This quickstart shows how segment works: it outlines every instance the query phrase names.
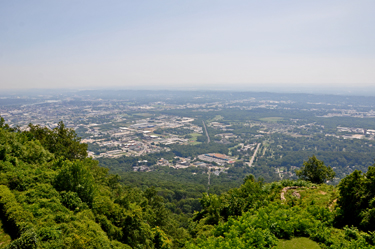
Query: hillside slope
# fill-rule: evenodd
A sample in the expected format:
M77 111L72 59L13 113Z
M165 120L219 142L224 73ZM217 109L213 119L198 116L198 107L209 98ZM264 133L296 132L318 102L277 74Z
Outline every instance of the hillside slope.
M299 244L306 248L314 245L313 240L322 248L374 248L374 234L360 231L354 227L338 227L336 223L337 211L335 207L339 194L336 187L324 184L316 185L302 181L284 181L265 184L250 177L239 189L234 189L221 196L210 195L203 199L203 210L196 214L195 230L198 237L188 244L187 249L207 248L282 248L286 240L300 237L310 238L305 240L297 240ZM285 195L285 200L281 200L283 191ZM287 186L293 186L289 191Z
M117 176L108 174L108 170L98 166L98 162L86 157L78 138L72 132L61 125L52 131L37 127L32 130L22 132L2 124L0 131L0 215L4 227L13 241L6 248L164 248L184 244L184 237L187 233L169 217L170 213L164 206L163 199L151 188L143 192L136 189L127 187L119 184ZM9 237L1 232L0 238L4 244L9 242Z
M375 242L374 224L375 218L375 167L370 167L366 174L356 171L342 180L338 187L322 184L317 185L307 181L296 181L286 180L266 184L263 180L248 174L241 187L232 189L220 195L204 194L200 200L200 212L196 211L191 219L171 212L167 207L170 203L161 197L155 188L148 188L144 191L120 184L118 176L109 174L107 169L100 167L97 161L87 158L85 147L73 131L65 128L61 122L56 129L50 130L36 126L30 126L29 132L12 129L0 122L0 247L9 248L153 248L157 249L180 248L282 248L286 246L298 245L306 248L318 245L322 248L374 248Z

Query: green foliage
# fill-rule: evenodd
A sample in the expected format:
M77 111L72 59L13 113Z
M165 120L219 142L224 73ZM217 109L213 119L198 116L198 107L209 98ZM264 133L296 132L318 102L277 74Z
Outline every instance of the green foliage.
M37 247L37 236L36 232L32 229L28 229L28 230L22 233L20 237L12 241L7 247L7 249L16 249L20 248L31 249L36 249Z
M0 220L0 245L3 247L7 245L11 242L11 237L6 233L5 226L4 228L1 218Z
M93 177L90 170L86 164L85 166L85 161L80 161L76 160L72 162L68 161L64 161L61 169L54 181L55 188L59 191L72 191L76 193L81 200L85 202L89 205L91 205L95 194L96 188ZM89 158L85 160L90 160Z
M31 140L24 134L10 132L6 129L0 129L0 160L13 162L11 163L16 166L19 160L23 161L27 163L32 163L41 164L51 160L53 157L53 155L43 148L40 142L36 140Z
M291 239L295 237L307 237L314 241L318 242L322 248L373 248L374 245L373 234L362 232L354 227L350 228L346 227L342 230L333 227L335 214L330 209L330 204L334 196L331 197L321 190L328 190L329 186L323 185L317 188L301 190L301 199L297 200L291 195L287 195L287 203L281 203L278 199L270 200L262 206L256 206L243 213L239 216L233 216L224 222L220 222L215 226L208 227L203 225L204 219L200 220L194 229L200 229L196 233L197 238L187 244L187 248L271 248L279 243L279 239ZM324 196L325 202L313 202L312 200L319 199L318 195ZM264 188L279 193L280 188L274 189L275 186Z
M339 216L338 220L340 224L347 224L356 226L368 231L375 231L375 166L370 166L366 174L359 171L355 171L343 179L338 186L340 192L340 196L337 203L339 208L338 211Z
M153 229L154 239L153 238L154 248L157 249L169 249L172 247L172 243L171 242L168 238L164 231L159 228L160 227L156 227Z
M314 186L315 185L310 182L302 180L291 180L287 179L276 182L274 182L267 184L263 185L262 190L267 193L271 193L275 191L281 191L282 188L291 186L304 187L309 188Z
M80 143L81 140L72 129L65 128L64 122L60 121L57 127L51 130L47 128L36 125L29 124L29 132L26 134L34 139L39 140L43 147L52 153L57 157L62 156L70 160L77 159L82 159L87 157L87 144Z
M375 216L375 166L369 168L366 174L356 171L341 181L338 192L334 186L319 184L333 177L332 171L314 156L304 163L304 170L313 172L318 176L306 174L305 180L284 180L267 184L263 178L256 179L251 173L265 172L262 166L252 168L232 167L227 175L211 176L210 192L206 193L207 174L204 169L190 168L179 171L162 166L155 172L142 173L122 171L121 176L108 174L108 170L98 166L98 162L86 157L73 130L66 129L61 122L58 128L52 130L30 125L31 131L23 132L17 129L11 129L0 120L0 216L5 231L11 235L12 241L6 248L164 248L271 248L277 246L280 240L298 237L306 237L318 243L323 248L373 248L375 241L374 232ZM171 146L172 152L164 152L163 157L171 160L176 153L194 155L203 151L219 150L228 151L228 146L212 143L189 147ZM124 157L118 160L102 159L103 165L113 165L111 169L131 167L134 159ZM280 191L287 186L299 187L285 193L285 201L280 202ZM337 209L333 208L338 197ZM238 188L228 189L237 184ZM150 161L157 157L149 156ZM120 180L128 186L119 183Z
M302 248L307 249L319 249L321 248L317 243L312 241L311 239L305 238L301 237L303 238L294 238L290 240L280 240L277 247L274 248L277 249L298 249Z
M82 200L81 199L76 192L68 191L69 192L63 191L61 193L60 191L61 200L60 200L63 205L69 209L72 210L84 209L85 205L84 207Z
M237 188L232 189L225 193L219 196L211 194L207 195L203 194L201 201L202 211L195 213L194 221L195 221L209 225L213 225L217 224L222 221L226 221L231 216L239 216L243 213L254 207L262 206L263 204L267 202L268 197L268 193L263 190L263 181L256 180L252 175L245 178L244 184Z
M244 167L244 165L243 161L237 161L234 163L234 167Z
M16 237L20 236L24 231L29 229L34 219L33 215L29 212L23 209L23 208L17 201L13 193L9 189L9 188L3 185L0 185L0 204L1 212L3 213L10 231L12 232L11 236Z
M0 128L0 217L5 228L13 240L6 248L170 248L183 245L189 235L183 228L179 228L177 223L170 220L170 212L165 206L164 199L152 188L144 192L120 185L118 175L108 175L108 169L99 167L97 161L87 158L77 148L78 139L73 131L65 129L61 122L59 130L49 131L44 128L37 127L31 132L14 131L6 128ZM69 148L58 153L52 154L53 147L46 149L51 141L56 141L61 145L66 144ZM44 141L36 140L37 136Z
M292 171L291 167L303 165L303 161L313 154L318 158L333 168L338 178L343 178L348 174L352 173L356 169L366 171L368 166L372 164L375 157L375 153L373 149L374 141L363 139L346 139L333 136L327 136L314 132L308 136L296 137L279 133L275 133L268 135L265 139L271 141L267 150L264 156L259 156L254 165L257 167L266 165L271 168L276 167L283 167L288 169L288 171ZM333 131L328 133L335 133L337 129L335 126ZM359 124L355 124L355 128Z
M311 158L310 156L307 162L306 160L303 164L304 165L301 169L296 171L297 176L302 179L305 180L312 181L310 182L320 184L330 180L331 180L335 177L335 173L331 167L327 166L325 166L323 161L318 160L314 154Z

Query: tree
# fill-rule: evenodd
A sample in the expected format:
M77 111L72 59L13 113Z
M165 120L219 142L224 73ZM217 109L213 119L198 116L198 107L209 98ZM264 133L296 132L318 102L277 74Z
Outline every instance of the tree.
M368 231L375 231L375 164L369 167L366 173L356 170L351 174L342 179L338 186L340 193L337 203L338 209L338 223L341 225L353 225Z
M60 171L56 177L54 183L55 188L59 191L69 191L76 192L79 198L83 201L90 205L91 205L96 191L96 187L94 178L90 169L87 164L91 159L87 159L84 161L76 160L72 162L67 160L63 162L63 165Z
M3 128L5 126L5 122L4 118L0 116L0 128Z
M77 135L73 129L66 128L63 122L60 121L57 127L52 130L46 127L42 127L38 125L29 124L29 128L28 135L31 139L39 140L43 147L47 149L57 157L62 156L70 160L79 159L83 159L87 157L87 144L81 143L81 138L77 136Z
M336 174L331 167L325 165L323 161L317 159L315 155L311 156L313 157L309 157L309 159L303 163L304 166L299 170L296 171L297 176L301 179L309 181L319 184L326 182L328 180L332 180L335 176Z
M9 130L7 131L14 132L20 132L20 127L18 126L12 128L7 124L5 122L4 118L0 116L0 129Z
M242 161L237 161L234 163L234 167L243 167L244 166L244 162Z
M338 186L339 191L340 195L337 201L338 211L338 223L343 226L346 225L354 225L358 227L361 221L360 213L368 207L369 201L373 195L368 195L365 186L365 180L366 174L364 174L360 171L356 170L355 171L341 180ZM365 196L371 197L369 198L364 198ZM369 169L371 170L371 166Z

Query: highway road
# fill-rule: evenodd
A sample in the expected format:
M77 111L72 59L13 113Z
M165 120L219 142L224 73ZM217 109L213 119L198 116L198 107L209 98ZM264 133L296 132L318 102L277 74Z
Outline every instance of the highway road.
M256 155L261 144L262 143L258 143L258 144L250 161L249 166L250 167L252 167L252 165Z
M207 139L207 143L210 143L210 138L207 131L206 126L204 121L202 121L205 131L208 141Z

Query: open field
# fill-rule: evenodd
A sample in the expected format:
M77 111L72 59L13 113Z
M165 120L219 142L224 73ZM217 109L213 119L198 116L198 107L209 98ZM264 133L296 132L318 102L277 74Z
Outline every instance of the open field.
M220 115L216 115L215 117L210 120L207 121L207 123L215 122L216 120L216 122L222 120L224 117Z
M189 135L193 136L192 137L190 140L192 145L202 144L200 143L202 142L197 142L197 137L202 135L203 134L195 133L190 133Z

